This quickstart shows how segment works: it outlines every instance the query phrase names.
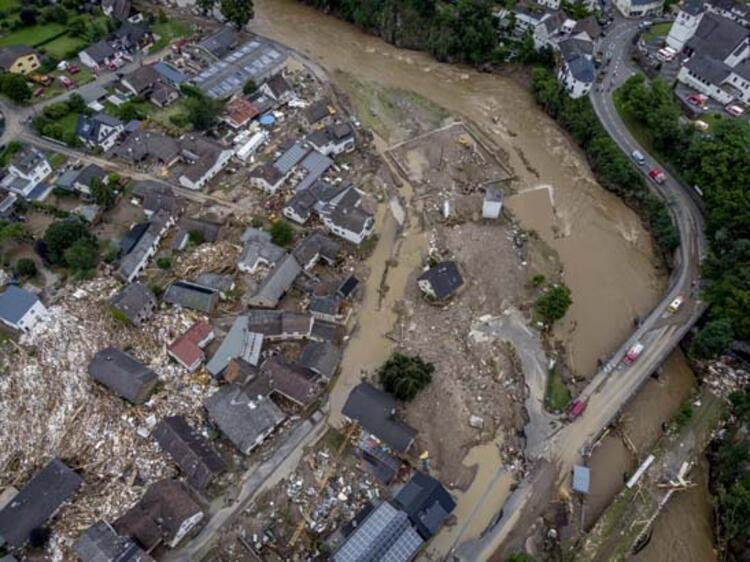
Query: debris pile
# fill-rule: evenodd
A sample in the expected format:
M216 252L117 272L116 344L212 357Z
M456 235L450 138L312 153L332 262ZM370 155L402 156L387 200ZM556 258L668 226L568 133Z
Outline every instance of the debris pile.
M121 325L111 315L109 301L120 285L111 279L97 279L87 283L49 309L49 320L39 324L36 331L21 338L20 345L4 347L0 356L5 367L0 384L0 485L20 485L53 456L59 456L82 476L86 483L74 502L65 508L55 524L52 549L66 551L81 531L100 518L111 520L137 500L150 483L175 473L174 467L149 436L152 427L164 416L182 414L196 424L202 423L202 401L210 389L167 358L165 346L194 321L190 314L172 308L161 311L145 326L138 328ZM110 344L126 350L155 370L161 382L155 394L142 406L129 405L93 381L87 373L88 362L98 350Z
M193 251L180 254L174 261L173 272L179 279L192 279L205 272L214 271L223 271L233 268L241 249L240 247L227 241L218 241L220 242L202 244Z
M750 373L738 367L731 364L733 362L728 358L722 358L708 365L704 372L703 382L717 395L725 399L727 399L732 393L744 389L750 382Z

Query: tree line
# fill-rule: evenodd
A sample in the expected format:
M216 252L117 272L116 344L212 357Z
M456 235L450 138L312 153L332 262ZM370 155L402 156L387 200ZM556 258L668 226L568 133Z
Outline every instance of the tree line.
M708 359L724 352L733 339L750 340L750 223L750 124L740 119L725 117L714 120L710 130L706 133L680 122L681 110L668 85L659 79L649 82L641 75L635 75L624 84L619 93L624 110L635 120L647 127L654 147L678 172L688 185L696 186L703 192L709 252L703 264L703 276L708 282L703 294L710 306L708 321L693 341L692 352L696 358Z
M532 72L532 90L537 101L551 117L555 118L571 135L584 150L595 174L603 186L619 196L645 219L657 245L665 254L669 254L679 246L679 233L672 221L665 203L650 192L642 176L633 167L628 157L622 152L600 123L587 97L572 99L560 84L552 71L544 67L533 67Z

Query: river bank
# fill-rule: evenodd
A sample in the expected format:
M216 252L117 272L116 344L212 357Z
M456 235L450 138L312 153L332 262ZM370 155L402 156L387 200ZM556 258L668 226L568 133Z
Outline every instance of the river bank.
M256 17L251 30L293 47L319 64L345 93L357 95L352 85L372 84L402 92L411 92L480 129L482 135L498 146L517 179L518 193L506 201L525 229L533 231L554 250L564 268L562 274L573 295L574 304L554 333L566 350L565 361L579 378L587 378L595 371L597 359L609 355L629 335L634 317L644 315L657 302L665 284L665 274L649 236L637 216L622 201L597 184L581 151L559 127L539 109L529 92L514 78L480 73L470 68L440 64L422 53L397 49L340 21L290 0L261 0L256 3ZM464 464L477 463L475 481L459 499L458 515L470 517L478 497L489 496L472 526L447 529L436 541L449 534L446 547L480 534L503 503L510 489L506 474L496 468L503 463L495 442L468 451ZM405 283L406 268L389 268L388 290L382 303L369 285L363 315L375 329L362 329L352 338L343 368L359 375L362 369L370 370L387 357L392 345L384 335L395 320L391 307ZM417 232L407 231L403 240L390 214L385 212L381 240L392 241L377 249L372 265L373 278L379 278L385 267L380 260L394 256L391 244L405 244L396 262L414 266L424 248ZM358 378L353 376L333 392L331 410ZM360 119L370 126L377 121L362 103ZM401 127L388 133L390 142L408 138Z

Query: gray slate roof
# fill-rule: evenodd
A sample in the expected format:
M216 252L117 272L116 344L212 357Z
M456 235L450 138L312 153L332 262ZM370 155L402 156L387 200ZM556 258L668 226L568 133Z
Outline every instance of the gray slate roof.
M22 547L29 539L30 535L33 530L43 525L56 513L63 503L70 499L83 482L80 476L70 469L60 459L56 458L51 461L30 480L23 488L0 512L0 536L8 543L16 547Z
M121 260L117 273L123 280L128 280L151 248L156 244L171 219L171 213L163 209L156 212L145 230L129 253Z
M448 297L457 291L463 284L463 280L455 263L451 261L445 261L437 264L419 276L418 281L427 280L435 293L437 299L443 299Z
M171 416L161 420L154 429L152 434L162 449L169 453L184 474L189 484L198 489L204 489L213 478L226 470L226 464L209 442L190 426L183 416Z
M376 388L367 382L362 382L351 391L342 411L345 416L355 421L368 432L377 437L387 445L399 452L403 453L407 451L417 434L416 430L395 417L396 401L394 397Z
M341 245L336 241L322 233L316 231L304 238L291 253L297 259L298 263L304 267L320 258L322 258L329 262L335 262L341 250Z
M731 74L732 70L729 66L722 62L701 54L697 52L685 65L688 70L715 85L719 85Z
M703 56L712 58L718 61L724 61L750 33L746 28L739 24L726 18L710 13L705 13L694 35L688 40L686 47Z
M84 52L98 64L102 63L106 59L114 56L115 52L113 48L109 42L103 39L86 48L81 52Z
M140 548L132 539L119 535L111 525L101 520L88 528L74 543L74 550L82 562L150 562L154 560Z
M342 354L341 350L334 345L328 342L311 342L306 343L302 351L298 362L302 366L319 375L326 380L330 380L335 373L341 360Z
M219 377L232 359L240 357L253 364L257 364L257 358L263 343L263 335L249 330L248 316L238 315L235 319L228 333L206 366L207 371L215 378Z
M139 323L142 316L151 314L156 305L156 298L152 292L144 285L140 283L131 283L122 289L112 300L112 305L125 314L130 322L135 324Z
M163 297L164 302L186 308L200 311L210 315L213 311L219 300L219 296L217 291L189 281L181 280L171 284L165 293Z
M250 299L250 303L259 306L272 307L276 306L281 298L292 286L297 276L303 271L297 260L291 254L287 254L284 258L280 260L264 279L254 295Z
M393 502L395 506L407 513L412 523L424 540L428 540L437 533L440 527L457 505L451 496L438 480L425 473L417 471L412 478L397 494Z
M102 384L123 398L135 404L140 404L146 401L158 382L158 378L155 372L137 360L129 354L114 347L107 347L97 352L89 363L88 372L96 381Z
M285 415L271 400L263 397L250 397L238 385L231 384L223 386L216 392L206 399L205 404L209 416L241 452L246 453L255 447L259 438L267 434L283 422Z
M0 295L0 317L6 321L15 324L18 322L39 299L37 295L26 290L13 285L8 285Z

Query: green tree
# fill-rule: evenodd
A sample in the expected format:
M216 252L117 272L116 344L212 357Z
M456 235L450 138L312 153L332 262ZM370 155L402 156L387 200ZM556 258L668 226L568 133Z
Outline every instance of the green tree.
M252 94L256 92L258 87L254 80L250 79L244 84L243 89L243 94L248 95Z
M33 277L37 272L37 268L36 264L34 260L30 258L21 258L16 261L15 268L15 273L20 277L24 278L29 277Z
M535 558L523 552L517 552L509 555L505 562L535 562Z
M432 375L435 369L434 365L425 361L420 356L409 356L396 352L390 357L378 371L380 381L386 391L400 400L407 401L413 400L419 391L426 387L432 381Z
M75 272L81 274L89 274L94 270L99 260L99 254L96 242L88 238L80 238L64 251L64 259L66 266Z
M93 178L90 187L92 196L97 205L99 205L106 209L111 209L115 204L117 200L117 194L113 186L108 183L105 183L98 178Z
M88 28L83 18L79 17L71 21L68 25L68 32L70 36L78 38L82 38L86 36L88 32Z
M271 227L270 232L273 243L279 246L288 246L293 241L294 235L294 231L290 224L286 221L281 219L274 222Z
M21 241L28 238L29 234L28 230L24 224L16 222L0 221L0 246L3 246L8 243Z
M188 120L196 130L206 130L210 128L216 123L220 110L220 105L213 100L202 98L188 98L185 103L187 111L186 116Z
M716 357L727 351L734 337L734 332L731 324L727 319L710 320L694 338L691 344L690 355L698 359L711 359Z
M66 102L70 112L78 113L79 114L84 113L87 109L87 103L81 95L77 93L72 93Z
M4 73L0 79L0 91L12 101L18 103L22 103L30 99L32 95L32 93L24 77L20 74Z
M212 14L216 4L216 0L197 0L197 5L201 11L204 16L208 16Z
M124 121L128 121L141 119L142 117L141 111L136 103L132 101L129 101L119 106L116 111L119 118Z
M254 6L252 0L219 0L219 6L221 14L238 29L243 29L254 16Z
M89 231L88 225L80 217L72 217L56 221L51 224L44 233L43 240L46 247L47 257L51 263L64 265L67 262L65 252L79 240L93 241L94 238Z
M537 299L535 306L535 310L547 324L551 324L563 318L572 302L570 291L565 285L558 285L547 291Z

